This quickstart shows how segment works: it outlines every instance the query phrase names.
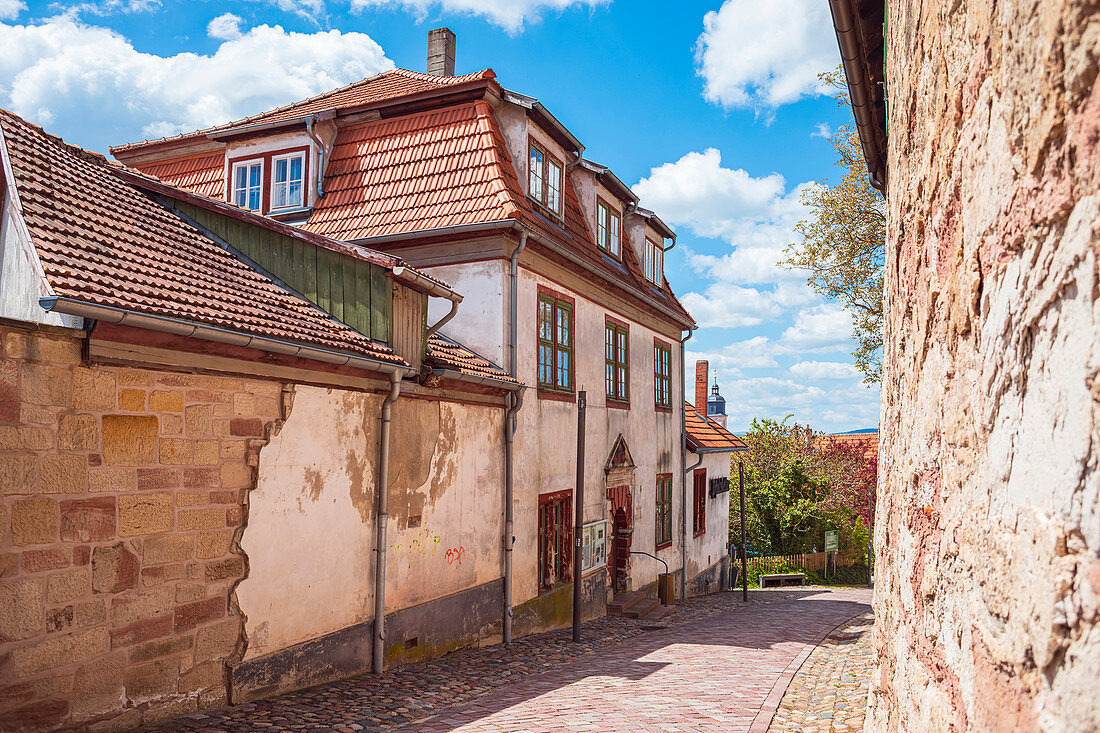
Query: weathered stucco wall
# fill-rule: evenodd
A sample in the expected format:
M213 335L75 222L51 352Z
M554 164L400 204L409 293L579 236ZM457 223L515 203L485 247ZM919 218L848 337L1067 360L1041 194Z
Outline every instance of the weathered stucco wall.
M876 520L876 665L868 730L1096 730L1100 725L1100 484L1096 470L1100 432L1100 283L1097 276L1100 212L1100 87L1096 83L1100 35L1100 12L1095 2L975 1L961 2L890 2L888 23L889 139L889 222L885 292L886 314L880 489Z
M695 537L693 529L689 526L688 578L689 582L717 564L726 556L729 539L729 504L732 493L726 492L711 498L709 494L710 479L730 476L730 453L706 453L699 468L706 469L708 489L706 504L705 533ZM693 588L689 586L689 594L708 591L707 583L702 579ZM689 496L688 501L690 507L693 498L692 489L692 473L688 473ZM693 465L698 459L696 454L688 453L688 466ZM716 580L711 580L709 591L717 590ZM689 511L688 521L692 522L692 515Z
M239 655L241 623L232 592L245 570L245 561L235 544L246 518L246 495L253 482L250 463L270 426L281 418L281 383L82 364L79 333L1 323L0 336L0 729L41 730L105 721L118 729L180 715L227 702L226 663Z
M622 433L636 465L632 489L634 516L633 548L657 555L674 571L681 567L681 528L684 517L680 496L680 417L678 412L657 412L654 407L653 338L669 339L637 323L629 324L630 410L605 406L604 368L605 316L622 318L607 308L526 269L520 271L518 377L529 384L537 384L536 334L538 289L539 284L575 298L575 340L574 363L577 390L587 390L585 501L585 522L611 518L604 468L617 437ZM515 601L517 605L538 596L538 495L573 488L576 482L576 444L577 404L540 398L529 388L519 415L516 435L515 576ZM660 472L673 474L673 546L657 551L654 544L656 517L656 477ZM635 589L654 582L664 566L648 557L634 556L631 561L631 575ZM683 404L682 386L676 376L682 374L678 345L673 343L671 368L673 405ZM688 527L689 549L692 534Z
M247 660L373 620L376 490L381 395L303 386L296 389L291 416L261 454L256 488L251 497L249 526L241 545L249 560L249 576L237 589L241 610L246 616ZM503 460L502 433L503 407L403 397L393 404L392 419L386 601L388 614L497 580L502 574ZM408 636L422 638L427 630L408 627ZM297 684L309 682L309 670L302 668ZM387 646L407 641L387 633ZM446 628L454 619L436 618L433 623Z

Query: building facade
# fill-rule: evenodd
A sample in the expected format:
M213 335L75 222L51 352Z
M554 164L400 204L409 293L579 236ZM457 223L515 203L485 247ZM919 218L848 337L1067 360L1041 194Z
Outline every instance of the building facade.
M875 520L875 653L868 730L1014 730L1088 731L1100 728L1100 488L1096 467L1100 408L1100 278L1100 87L1097 83L1100 8L1088 2L888 3L853 0L830 0L851 95L873 185L886 195L885 318L878 498Z
M722 459L685 432L682 344L694 325L663 278L662 260L675 235L606 168L583 158L583 147L537 100L503 90L490 70L457 78L397 70L295 105L200 133L117 148L120 167L2 112L2 341L0 651L4 690L0 715L24 730L86 724L137 725L227 702L233 703L569 623L572 582L583 582L585 618L602 616L616 591L649 590L667 565L684 593L715 591L724 556L725 494L708 492ZM581 578L573 576L577 401L587 394ZM694 488L698 469L708 471L701 511Z

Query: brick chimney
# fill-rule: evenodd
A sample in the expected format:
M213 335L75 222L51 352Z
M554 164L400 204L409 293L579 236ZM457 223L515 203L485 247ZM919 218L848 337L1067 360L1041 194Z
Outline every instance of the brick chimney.
M427 65L426 69L428 74L442 76L454 76L455 63L456 35L449 29L444 27L430 30L428 35L427 54Z
M706 415L707 409L708 384L709 376L709 365L708 361L702 360L696 361L695 398L694 406L696 411L702 415Z

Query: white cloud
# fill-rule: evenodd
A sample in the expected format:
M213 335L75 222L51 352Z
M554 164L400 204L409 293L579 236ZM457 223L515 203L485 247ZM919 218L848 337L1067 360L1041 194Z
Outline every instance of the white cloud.
M774 320L782 313L781 308L770 298L768 293L752 288L740 287L723 283L717 283L707 288L704 294L692 292L686 293L681 299L683 304L693 316L701 327L732 328L755 326Z
M0 0L0 20L13 20L23 11L27 9L27 6L23 0Z
M392 6L404 7L414 12L422 19L426 17L431 9L437 7L444 12L481 16L513 33L521 31L526 23L539 21L545 11L561 12L573 7L584 8L593 8L610 4L611 0L352 0L351 7L354 13L377 7Z
M789 370L791 374L797 378L805 380L838 380L862 378L862 374L852 363L819 361L803 361L792 365Z
M852 324L850 315L840 306L832 303L827 303L816 307L802 310L796 316L794 323L783 332L781 340L785 345L802 350L823 350L833 348L842 348L849 344L851 337Z
M777 263L786 257L783 249L796 238L794 227L805 215L805 208L801 202L802 193L815 183L803 183L788 192L785 179L778 173L756 178L742 169L722 167L721 152L711 147L701 153L691 151L676 161L656 167L632 188L646 206L659 212L670 223L685 226L699 236L725 239L733 246L733 251L722 255L688 252L688 263L696 273L711 279L742 284L798 283L803 295L798 300L799 305L808 302L805 274L782 267Z
M239 39L242 35L240 24L242 20L239 16L231 13L225 13L212 19L207 26L207 35L212 38L224 40L234 40Z
M704 30L696 45L697 71L704 81L704 95L707 100L725 107L752 107L769 110L825 91L817 78L818 73L832 69L839 62L839 52L827 3L822 0L727 0L718 11L709 11L704 18Z
M75 18L84 15L107 16L119 13L130 14L156 11L162 6L160 0L96 0L96 2L87 2L66 6L55 2L52 7L58 9L65 15Z
M795 421L826 432L837 432L876 426L879 414L879 390L877 385L867 386L858 381L858 374L849 385L831 384L825 387L808 383L801 377L792 378L775 374L762 376L744 376L742 369L776 367L763 362L759 355L759 348L769 349L775 343L761 337L711 351L698 352L688 351L685 356L685 379L689 388L694 385L695 360L704 359L709 361L712 374L718 368L720 393L726 399L727 427L736 432L746 430L754 418L763 417L780 419L792 413Z
M285 31L282 27L261 25L222 43L212 55L185 53L167 57L138 52L127 38L109 29L87 25L67 15L24 26L0 24L0 104L79 144L91 147L192 130L241 117L312 95L394 67L379 45L365 34L331 31L308 34ZM97 139L92 135L110 135L110 139Z
M832 136L834 131L828 123L822 122L816 125L815 131L811 133L810 137L820 137L824 139L828 139Z

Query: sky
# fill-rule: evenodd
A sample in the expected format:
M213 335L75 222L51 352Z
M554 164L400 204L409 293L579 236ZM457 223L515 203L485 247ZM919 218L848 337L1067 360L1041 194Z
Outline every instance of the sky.
M878 423L879 388L866 386L854 366L850 319L843 309L811 291L804 273L777 265L806 212L800 194L818 182L838 181L841 173L827 136L851 117L818 83L817 73L837 67L839 56L826 0L255 0L101 0L97 2L0 0L0 105L85 148L105 153L109 145L192 130L271 109L397 66L424 71L427 30L444 24L457 34L456 74L492 67L503 87L538 98L586 147L585 157L609 167L679 234L665 261L668 281L701 326L687 343L686 378L691 389L695 359L708 359L727 403L730 429L743 432L755 417L791 418L828 433L873 427Z

